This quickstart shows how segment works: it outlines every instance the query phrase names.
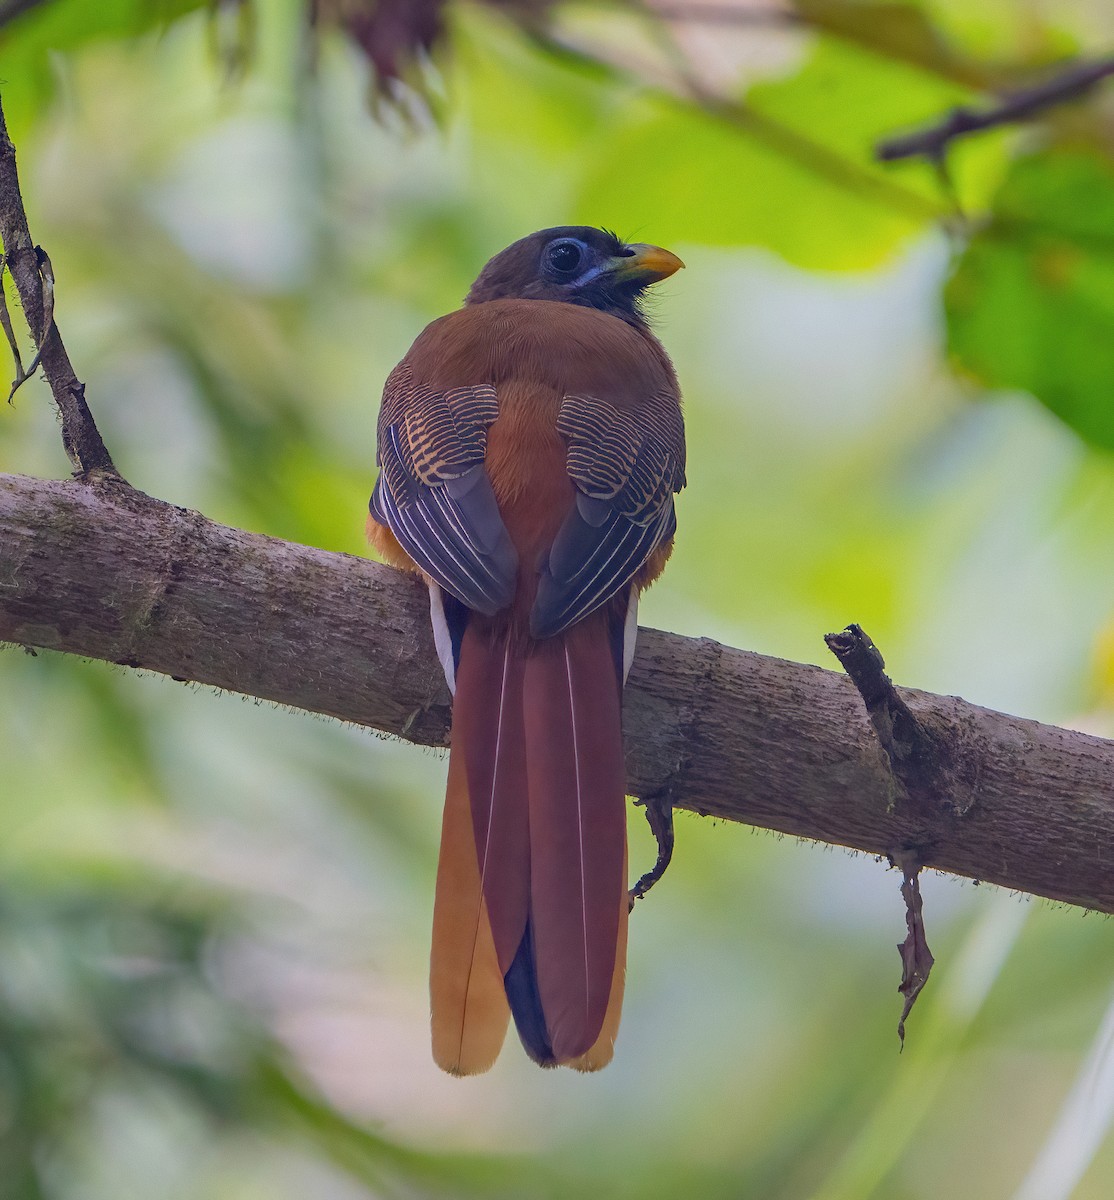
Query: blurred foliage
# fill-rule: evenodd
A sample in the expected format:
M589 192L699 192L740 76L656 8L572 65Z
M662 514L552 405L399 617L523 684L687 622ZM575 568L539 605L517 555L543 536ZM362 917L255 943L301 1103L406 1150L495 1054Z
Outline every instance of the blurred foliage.
M961 363L991 385L1029 390L1087 441L1114 450L1114 406L1111 402L1111 382L1114 378L1114 343L1109 335L1114 317L1114 159L1100 152L1067 147L1047 149L1016 161L996 195L993 216L974 237L959 262L946 292L951 347Z
M686 388L691 461L677 554L643 609L647 621L793 658L823 662L822 632L861 620L902 682L1110 734L1114 726L1114 407L1109 405L1113 148L1110 91L953 145L946 163L875 164L877 141L1114 46L1114 18L1101 0L800 1L795 10L657 17L636 4L441 3L10 0L0 5L3 94L34 234L50 252L58 281L57 317L115 459L135 485L235 525L356 553L371 479L375 399L387 373L425 322L455 306L487 256L530 229L580 219L672 246L690 265L655 297L657 324ZM936 969L897 1057L899 880L880 863L684 819L675 866L633 923L627 1011L616 1063L594 1078L536 1071L510 1048L490 1076L465 1083L441 1077L429 1061L424 981L443 762L336 725L112 668L12 650L0 654L0 1199L29 1199L607 1195L919 1200L1010 1195L1051 1127L1110 999L1110 924L933 876L923 886ZM48 475L66 469L44 385L34 383L0 417L0 469ZM1114 1147L1083 1158L1079 1200L1106 1200ZM636 817L631 861L652 852Z
M165 1181L192 1172L191 1156L224 1129L254 1132L262 1152L267 1141L354 1163L379 1186L393 1175L432 1181L441 1173L456 1180L467 1171L439 1169L435 1158L406 1154L309 1094L285 1051L231 998L222 993L205 961L215 934L229 916L209 893L202 904L175 903L161 890L150 891L140 876L90 894L73 885L43 894L27 882L0 898L0 953L6 968L0 992L0 1025L4 1032L0 1074L0 1108L6 1116L0 1140L6 1194L29 1197L81 1193L106 1170L97 1143L113 1143L121 1126L128 1128L127 1140L150 1160L138 1167L157 1170ZM154 1146L136 1146L145 1132Z

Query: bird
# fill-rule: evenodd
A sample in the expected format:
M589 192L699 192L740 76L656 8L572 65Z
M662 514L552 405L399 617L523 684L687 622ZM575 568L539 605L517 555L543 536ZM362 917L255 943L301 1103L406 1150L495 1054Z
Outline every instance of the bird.
M539 1066L597 1070L612 1060L624 989L628 911L625 776L621 721L623 687L633 658L639 594L659 576L671 553L676 525L674 496L685 484L685 432L677 376L645 313L645 289L685 266L672 252L588 226L561 226L524 236L486 262L459 309L428 324L386 382L378 420L376 477L367 525L368 539L386 562L421 575L428 586L434 642L453 700L447 787L434 906L430 975L432 1057L450 1075L474 1075L492 1067L513 1017L524 1050Z

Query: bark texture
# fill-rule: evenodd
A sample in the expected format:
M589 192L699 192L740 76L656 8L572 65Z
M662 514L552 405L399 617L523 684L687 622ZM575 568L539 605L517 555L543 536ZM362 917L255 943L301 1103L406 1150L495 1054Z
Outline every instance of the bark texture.
M677 807L917 863L1098 910L1114 912L1114 742L986 710L957 699L900 688L895 691L932 744L937 760L913 790L896 774L852 682L838 673L645 628L631 674L625 716L629 789L638 798L671 800ZM450 703L433 653L423 585L378 564L223 527L197 514L154 500L109 477L62 483L0 474L0 640L142 668L334 716L431 746L445 743Z

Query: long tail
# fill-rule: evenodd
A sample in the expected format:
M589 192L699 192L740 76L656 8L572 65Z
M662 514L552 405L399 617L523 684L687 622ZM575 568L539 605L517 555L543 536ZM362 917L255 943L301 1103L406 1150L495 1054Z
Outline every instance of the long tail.
M431 983L435 1059L443 1068L459 1075L486 1070L498 1053L507 1025L508 1004L527 1053L542 1065L598 1069L610 1060L622 1003L627 917L625 811L619 680L606 617L602 614L524 652L508 639L466 629L461 643L456 678L452 751L435 909Z
M438 1065L453 1074L476 1074L490 1068L504 1040L509 1014L503 978L524 935L529 898L529 841L522 711L523 658L512 653L508 639L483 636L470 625L463 632L457 667L449 774L438 872L431 959L431 1000L433 1052Z

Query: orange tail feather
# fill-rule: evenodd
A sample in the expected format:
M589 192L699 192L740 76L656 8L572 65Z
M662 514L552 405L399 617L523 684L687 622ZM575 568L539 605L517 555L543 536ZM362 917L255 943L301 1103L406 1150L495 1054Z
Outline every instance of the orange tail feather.
M524 934L529 900L529 851L522 709L522 657L514 654L505 638L494 639L469 628L465 630L457 672L448 785L435 904L431 973L431 1001L435 1061L453 1074L475 1073L491 1067L504 1038L509 1015L503 980Z
M625 888L620 903L619 925L615 959L615 969L608 1006L600 1033L594 1045L583 1055L570 1061L568 1065L581 1072L593 1072L601 1069L612 1061L621 1016L625 986L628 923L630 904ZM624 879L627 874L627 861L624 855Z
M442 1069L454 1075L478 1074L490 1068L503 1045L510 1015L480 879L463 757L455 753L450 759L434 914L430 981L433 1058Z

